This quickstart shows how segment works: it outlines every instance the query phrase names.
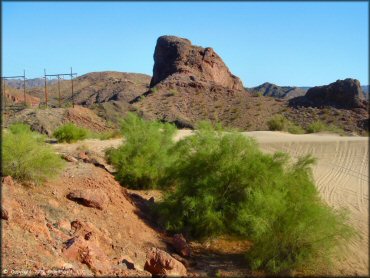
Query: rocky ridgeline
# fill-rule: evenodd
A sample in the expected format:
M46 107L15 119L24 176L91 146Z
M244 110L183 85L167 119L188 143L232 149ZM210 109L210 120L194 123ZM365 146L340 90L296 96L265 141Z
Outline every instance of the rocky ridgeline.
M338 108L352 109L355 108L367 108L367 100L366 102L359 80L349 78L344 80L338 80L328 85L322 86L313 87L308 90L305 96L292 99L291 103L294 105L298 105L315 107L332 106Z

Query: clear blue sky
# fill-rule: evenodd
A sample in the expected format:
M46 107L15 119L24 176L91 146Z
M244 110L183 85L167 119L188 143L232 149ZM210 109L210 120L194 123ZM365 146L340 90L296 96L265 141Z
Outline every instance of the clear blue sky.
M233 73L241 78L245 86L255 86L267 81L281 85L313 86L326 84L349 77L359 79L362 85L368 84L369 60L368 2L278 2L274 3L262 2L151 2L60 2L3 2L2 21L2 56L3 75L19 75L25 69L28 78L43 76L44 67L50 73L55 73L69 71L70 65L80 75L90 72L109 70L152 74L154 49L157 38L162 35L174 35L190 39L196 45L213 47L223 59Z

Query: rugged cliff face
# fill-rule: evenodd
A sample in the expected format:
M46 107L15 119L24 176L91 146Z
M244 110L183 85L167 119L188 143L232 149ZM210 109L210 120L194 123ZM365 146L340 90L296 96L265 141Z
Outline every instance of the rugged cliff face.
M314 87L309 89L306 94L306 101L313 106L326 106L324 105L332 106L340 108L366 108L366 103L359 80L349 78L344 80L338 80L335 82L328 85Z
M243 90L243 85L239 78L232 74L222 60L211 47L204 48L192 45L188 39L180 38L173 36L162 36L158 38L154 54L154 61L153 76L150 84L151 88L160 82L168 82L175 79L185 81L207 83L221 86L230 89Z

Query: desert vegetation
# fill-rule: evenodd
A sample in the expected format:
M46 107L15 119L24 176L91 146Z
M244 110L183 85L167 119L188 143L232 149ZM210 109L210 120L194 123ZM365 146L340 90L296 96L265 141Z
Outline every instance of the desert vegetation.
M332 209L321 201L313 181L310 167L314 159L306 155L293 164L286 153L264 154L259 150L255 141L234 132L223 133L219 131L215 131L209 126L203 126L195 135L178 142L177 149L181 154L168 175L173 183L173 188L166 193L164 201L159 206L159 214L166 228L171 231L185 233L195 238L207 238L224 234L251 240L253 244L251 250L245 255L252 269L262 269L275 273L294 269L317 270L319 261L324 268L328 266L336 246L354 233L345 222L345 215Z
M120 133L118 131L112 130L114 131L98 132L94 132L85 128L79 127L72 123L68 123L61 126L54 131L53 135L60 143L64 142L71 143L88 138L104 140L120 137Z
M274 131L288 131L289 133L296 134L301 134L306 133L304 129L298 125L292 122L287 119L282 115L279 114L274 116L269 120L268 119L267 123L269 130Z
M344 133L343 129L333 125L327 125L327 124L323 122L318 120L313 122L309 125L308 124L307 131L309 133L315 133L325 131L336 133L343 135Z
M59 142L65 142L70 143L75 142L79 140L86 139L88 134L87 130L83 128L79 127L72 123L68 123L61 126L54 131L53 135L58 141Z
M319 120L313 122L306 127L306 130L299 125L292 122L282 115L279 114L274 116L267 121L268 128L272 131L286 131L293 134L314 133L321 132L325 131L339 134L340 135L344 135L345 133L343 129L332 124L329 125Z
M2 150L2 172L3 176L9 175L18 180L24 182L32 182L38 184L58 174L62 170L64 163L60 157L52 150L50 146L45 143L45 139L41 134L31 131L29 126L24 124L12 124L8 130L4 131L3 135Z
M316 160L308 155L292 161L286 153L278 152L272 155L262 153L254 140L234 131L223 130L220 125L213 126L204 122L198 125L196 133L175 143L171 140L175 130L171 125L152 122L146 122L131 113L122 124L122 131L127 140L119 149L112 149L107 152L108 159L117 169L117 177L121 184L133 188L154 188L163 187L164 191L164 199L153 209L160 225L170 232L180 232L191 238L201 240L224 235L252 241L252 247L246 254L246 258L251 268L276 273L294 270L306 271L314 273L321 267L325 269L330 265L334 253L343 242L355 234L347 222L346 213L331 208L320 199L312 177L311 166Z
M167 169L171 164L174 156L170 154L170 150L174 146L173 137L176 129L173 125L166 123L165 124L153 121L146 121L140 118L133 113L129 113L125 119L121 122L121 130L122 134L125 138L125 143L117 149L109 149L107 152L107 160L114 165L117 171L116 176L117 180L122 184L131 188L143 189L144 188L155 188L160 186L160 181L165 177Z

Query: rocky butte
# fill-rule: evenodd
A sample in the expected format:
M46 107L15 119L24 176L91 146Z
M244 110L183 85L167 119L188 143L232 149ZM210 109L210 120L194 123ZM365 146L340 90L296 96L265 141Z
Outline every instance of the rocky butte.
M231 73L227 66L212 48L208 47L204 48L192 45L190 40L173 36L162 36L158 38L154 54L154 61L153 76L151 80L150 86L151 88L159 83L174 82L192 83L193 82L211 85L218 85L228 89L239 90L244 90L243 85L240 79Z
M366 101L363 94L362 89L358 80L348 78L344 80L338 80L328 85L314 87L309 89L304 97L304 101L306 105L315 106L333 106L339 108L351 109L356 108L366 108Z

